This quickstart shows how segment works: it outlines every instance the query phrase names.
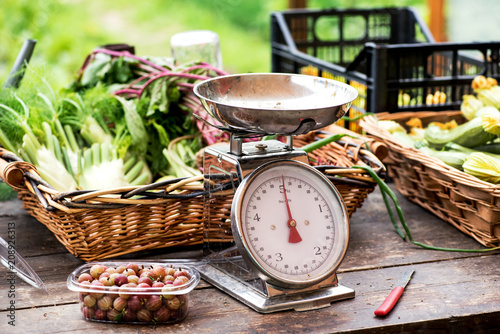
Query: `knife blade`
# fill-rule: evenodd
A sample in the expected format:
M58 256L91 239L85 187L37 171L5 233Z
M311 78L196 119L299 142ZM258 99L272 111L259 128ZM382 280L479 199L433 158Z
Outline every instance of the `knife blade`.
M406 286L411 279L415 270L411 269L406 271L400 279L396 284L396 286L390 293L386 298L379 308L376 309L374 313L377 316L384 316L388 314L392 309L400 298Z

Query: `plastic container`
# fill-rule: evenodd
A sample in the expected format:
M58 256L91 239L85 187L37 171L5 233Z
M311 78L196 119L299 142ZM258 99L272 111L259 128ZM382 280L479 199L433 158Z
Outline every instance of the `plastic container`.
M137 262L94 262L85 264L76 269L68 276L67 285L70 290L78 292L78 298L83 319L94 321L110 323L155 324L165 324L179 322L186 318L188 313L189 293L198 285L200 278L199 273L191 267L181 264L143 261ZM101 283L91 283L88 274L92 278L92 282L97 281ZM187 278L175 278L178 276L184 276ZM168 274L172 274L174 279L168 276ZM114 268L115 272L108 268ZM157 282L162 282L163 286Z
M416 11L410 8L384 8L380 9L310 11L304 10L272 13L271 37L272 41L272 72L307 74L331 78L350 84L358 90L359 96L353 103L351 116L366 112L390 112L428 110L459 110L463 94L470 94L472 78L480 74L500 79L499 60L500 42L480 43L435 43L427 27ZM428 95L436 95L436 92L444 93L447 99L428 101Z
M187 31L175 34L171 38L170 43L172 56L175 60L176 65L178 65L193 61L204 61L221 70L222 70L222 56L220 48L220 43L218 34L212 31L206 30L194 30L192 31Z
M7 275L7 280L9 284L12 279L13 275L15 275L34 287L43 290L47 292L46 286L41 279L32 268L26 261L15 249L15 242L10 241L12 240L7 241L0 237L0 263L6 267L9 271ZM9 223L8 228L9 232L9 236L11 235L10 231L11 231Z

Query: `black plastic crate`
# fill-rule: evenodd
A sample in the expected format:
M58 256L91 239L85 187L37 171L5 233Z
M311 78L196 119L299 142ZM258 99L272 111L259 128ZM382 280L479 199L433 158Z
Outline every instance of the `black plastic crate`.
M428 110L459 110L463 95L473 93L470 86L473 78L479 74L500 79L499 62L500 42L480 43L435 43L433 38L427 27L416 11L411 8L384 8L376 9L323 10L319 11L297 10L271 13L272 72L308 74L330 78L348 83L358 90L360 96L353 104L351 116L364 112L390 112ZM446 100L428 103L427 96L439 92L446 94Z

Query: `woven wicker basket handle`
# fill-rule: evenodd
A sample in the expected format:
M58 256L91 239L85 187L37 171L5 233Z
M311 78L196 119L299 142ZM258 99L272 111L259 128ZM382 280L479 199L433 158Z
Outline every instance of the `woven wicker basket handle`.
M34 169L33 166L25 162L16 159L13 161L8 162L7 158L11 157L18 158L12 153L0 147L0 178L4 180L5 183L14 188L21 188L24 184L24 170L29 169Z

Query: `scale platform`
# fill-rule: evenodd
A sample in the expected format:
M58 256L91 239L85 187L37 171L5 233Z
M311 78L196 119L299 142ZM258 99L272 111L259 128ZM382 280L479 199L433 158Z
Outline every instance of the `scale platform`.
M253 273L247 266L244 260L241 258L217 264L207 262L202 264L198 264L196 267L203 279L254 310L260 313L269 313L286 310L305 311L327 307L333 302L356 297L353 289L341 285L337 283L329 287L317 288L300 292L278 294L274 296L269 296L270 292L263 281L255 277ZM239 273L235 274L236 269Z

